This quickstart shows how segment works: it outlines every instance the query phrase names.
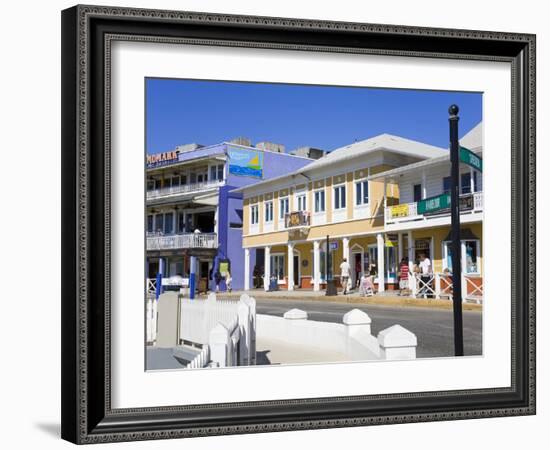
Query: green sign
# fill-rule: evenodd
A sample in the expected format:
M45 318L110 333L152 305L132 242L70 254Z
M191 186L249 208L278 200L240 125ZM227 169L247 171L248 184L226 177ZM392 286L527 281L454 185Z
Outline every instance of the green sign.
M432 197L418 201L417 204L417 214L421 215L422 214L434 212L439 210L446 209L450 208L450 194L446 193L438 196Z
M482 158L470 150L464 147L460 146L459 149L459 157L460 161L482 172Z

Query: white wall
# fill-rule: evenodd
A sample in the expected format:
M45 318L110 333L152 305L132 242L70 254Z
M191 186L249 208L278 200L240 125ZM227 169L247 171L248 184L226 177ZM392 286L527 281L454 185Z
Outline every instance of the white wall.
M3 24L0 28L2 46L1 107L3 175L1 179L3 211L13 220L0 221L3 240L0 262L4 312L9 308L16 320L4 320L0 329L2 341L2 366L0 387L2 430L0 441L3 448L25 447L46 449L75 447L59 440L60 366L60 304L60 118L60 9L73 5L76 1L53 0L48 2L4 2L2 9ZM436 0L425 1L359 2L348 0L333 2L283 0L262 2L250 0L107 0L95 0L101 4L309 18L538 33L538 158L538 169L550 165L548 126L550 116L548 112L550 68L550 37L544 3L533 0L490 2L467 0L446 5ZM105 447L111 449L181 448L192 449L212 449L299 448L303 446L319 449L337 449L344 443L353 443L366 448L453 449L542 447L536 441L543 442L550 417L548 374L550 327L538 326L539 356L538 416L389 426L220 437L179 441L143 442ZM550 316L550 307L543 297L537 312L540 319ZM9 297L4 289L9 285L25 286L23 294ZM38 229L41 239L34 250L24 244ZM538 215L540 224L549 215L541 208ZM550 251L546 240L539 254L544 255ZM548 196L539 188L538 199Z

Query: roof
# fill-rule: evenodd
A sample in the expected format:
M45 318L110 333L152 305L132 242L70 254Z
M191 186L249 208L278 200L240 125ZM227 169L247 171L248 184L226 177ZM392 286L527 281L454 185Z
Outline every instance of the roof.
M427 144L412 140L389 134L382 134L377 136L361 141L333 150L323 157L304 167L301 171L315 169L333 164L336 162L347 160L366 153L381 150L385 150L409 156L424 158L431 158L443 155L448 150L438 147L432 146Z
M460 139L460 144L465 147L471 150L476 150L482 148L482 130L483 132L482 122L480 122L474 127Z
M255 187L286 178L291 178L310 171L320 169L337 163L346 161L368 153L383 150L405 155L424 159L429 158L440 157L449 153L446 149L426 144L416 141L388 134L383 134L336 149L328 153L324 156L304 166L300 169L293 172L269 179L234 190L233 192L241 192L250 187Z
M450 157L449 151L445 149L445 153L443 156L439 156L403 166L373 175L368 178L370 180L386 178L390 178L413 170L427 167L449 161ZM461 145L470 149L478 153L482 151L482 122L480 122L458 141Z

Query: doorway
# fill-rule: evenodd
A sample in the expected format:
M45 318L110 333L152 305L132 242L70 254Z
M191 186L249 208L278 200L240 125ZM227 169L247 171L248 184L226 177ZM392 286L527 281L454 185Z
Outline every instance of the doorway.
M293 258L293 268L294 286L298 288L301 287L300 284L300 272L299 274L300 266L300 259L299 255L294 255Z
M352 253L352 257L351 266L352 286L357 287L362 274L363 268L363 254L358 252L354 252L356 253Z

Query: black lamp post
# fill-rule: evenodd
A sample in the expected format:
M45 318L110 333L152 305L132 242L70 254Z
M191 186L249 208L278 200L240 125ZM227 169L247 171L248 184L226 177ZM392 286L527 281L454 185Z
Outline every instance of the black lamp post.
M451 172L451 249L452 263L453 295L453 310L454 338L455 356L464 356L463 341L462 293L461 276L461 252L460 229L459 181L459 168L460 164L459 157L458 126L459 119L458 114L459 110L458 106L453 104L449 108L450 146Z

